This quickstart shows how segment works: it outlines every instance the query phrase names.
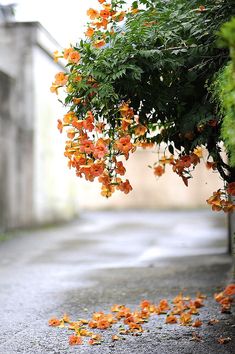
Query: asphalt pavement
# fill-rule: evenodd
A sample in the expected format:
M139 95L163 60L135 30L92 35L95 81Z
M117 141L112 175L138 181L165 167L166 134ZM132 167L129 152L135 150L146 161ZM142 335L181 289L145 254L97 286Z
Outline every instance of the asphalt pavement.
M232 258L226 254L226 222L224 216L207 210L185 211L133 211L110 211L82 213L79 219L60 226L28 231L20 231L4 241L0 242L0 354L14 354L18 353L37 354L91 353L114 354L163 354L167 353L196 354L235 353L234 328L234 319L232 314L221 314L218 305L213 298L213 294L221 290L232 278ZM115 327L103 332L104 342L99 346L69 346L68 341L69 331L61 328L48 327L48 320L53 316L61 317L66 312L73 319L90 318L93 312L98 311L108 312L113 304L124 304L134 310L144 298L156 303L164 298L170 301L181 291L193 297L198 290L207 295L204 306L200 311L200 318L204 325L194 330L201 338L200 342L192 340L193 327L165 324L165 315L154 316L144 326L145 331L139 336L125 336L125 340L112 342L110 338L119 329ZM227 344L219 344L217 338L232 338ZM214 326L208 325L208 321L215 318L220 321Z

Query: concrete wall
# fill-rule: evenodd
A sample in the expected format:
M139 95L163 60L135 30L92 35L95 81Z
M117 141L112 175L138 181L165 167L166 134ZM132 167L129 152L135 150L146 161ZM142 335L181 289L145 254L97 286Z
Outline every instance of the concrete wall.
M9 24L0 27L0 66L1 78L0 82L1 100L1 131L0 135L1 143L1 189L2 199L1 214L6 215L2 217L2 228L10 228L18 226L20 224L27 224L31 222L32 218L32 210L33 202L32 198L33 182L33 169L31 168L33 160L32 148L33 136L33 122L32 118L33 102L33 95L32 84L28 89L28 93L24 88L28 85L27 78L31 75L30 71L32 58L30 49L24 44L31 40L31 33L28 31L16 31L14 27Z
M0 24L0 94L1 98L0 115L0 146L1 150L0 165L0 229L6 229L70 218L77 214L76 203L76 193L71 194L71 187L75 178L67 171L65 159L63 161L63 142L60 138L56 128L56 120L63 115L60 106L55 97L50 93L49 89L55 73L61 70L60 66L53 62L52 54L55 49L59 49L59 45L51 37L38 23L12 23ZM65 162L60 165L59 160Z

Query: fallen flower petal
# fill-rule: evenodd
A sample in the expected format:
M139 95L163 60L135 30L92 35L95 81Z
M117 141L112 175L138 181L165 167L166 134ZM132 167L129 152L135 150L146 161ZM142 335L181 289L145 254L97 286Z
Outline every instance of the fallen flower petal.
M120 337L116 335L112 335L112 341L117 341L121 339Z
M82 343L82 338L80 336L72 335L69 337L69 344L72 345L81 345Z
M192 327L199 327L203 324L202 323L198 318L196 321L192 323Z
M58 318L54 317L52 318L48 321L49 326L54 326L57 327L55 326L60 326L61 322Z
M165 323L168 324L172 324L177 323L177 319L174 315L170 315L166 317Z
M231 338L229 337L223 337L225 338L221 337L218 339L217 338L217 342L220 344L226 344L230 342L231 340Z
M235 284L229 284L229 286L228 284L223 292L225 295L230 296L235 295Z
M217 319L211 319L208 321L208 325L213 325L219 322L219 320Z
M196 333L194 332L193 331L191 340L194 341L201 342L202 341L202 337Z

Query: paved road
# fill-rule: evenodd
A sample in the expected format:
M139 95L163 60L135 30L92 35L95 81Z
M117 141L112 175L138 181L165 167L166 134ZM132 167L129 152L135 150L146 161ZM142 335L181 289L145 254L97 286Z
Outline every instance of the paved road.
M215 302L209 298L201 313L205 323L212 317L218 317L220 321L217 326L201 326L200 331L204 340L200 342L190 341L192 328L175 325L165 325L162 318L152 320L145 326L148 330L140 337L128 336L126 340L112 344L109 340L101 346L93 347L86 346L78 347L68 347L68 333L60 329L48 327L47 321L52 315L61 316L65 311L74 318L87 317L94 311L108 311L110 306L115 303L124 303L132 308L137 306L141 300L146 298L154 302L164 298L172 299L180 290L187 288L186 292L193 296L198 289L210 296L231 278L231 259L226 254L226 231L223 217L208 211L173 212L136 211L94 212L84 213L79 220L63 226L31 232L23 232L0 244L0 307L1 311L0 332L0 354L14 354L18 353L37 354L81 353L124 354L150 354L179 353L183 354L228 353L235 353L235 345L233 341L225 345L220 345L215 341L220 335L232 337L233 324L231 315L221 315Z

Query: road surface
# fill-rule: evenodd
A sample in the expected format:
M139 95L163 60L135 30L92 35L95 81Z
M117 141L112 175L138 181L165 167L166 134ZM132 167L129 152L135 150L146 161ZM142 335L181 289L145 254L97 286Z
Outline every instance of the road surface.
M182 212L130 211L89 212L82 214L80 219L59 227L17 233L8 240L0 243L0 306L1 310L0 333L0 354L14 354L18 353L37 354L81 353L124 354L150 354L179 353L184 354L235 353L235 345L233 340L225 345L218 344L216 340L220 336L231 337L234 330L232 315L220 314L219 307L211 297L214 292L222 288L232 277L231 259L226 253L226 230L224 218L207 210ZM172 299L181 289L193 296L199 290L208 295L207 304L202 310L201 318L204 324L198 330L204 341L198 342L191 341L192 328L175 325L165 325L161 316L145 325L146 330L141 337L128 336L125 340L112 343L109 338L113 330L105 332L106 339L102 346L92 347L88 345L72 347L68 345L68 331L61 329L49 327L47 323L49 318L67 313L74 319L81 317L87 318L95 311L108 311L112 304L125 304L132 308L136 307L143 298L157 303L162 298ZM207 326L208 319L217 317L220 321L216 326Z

